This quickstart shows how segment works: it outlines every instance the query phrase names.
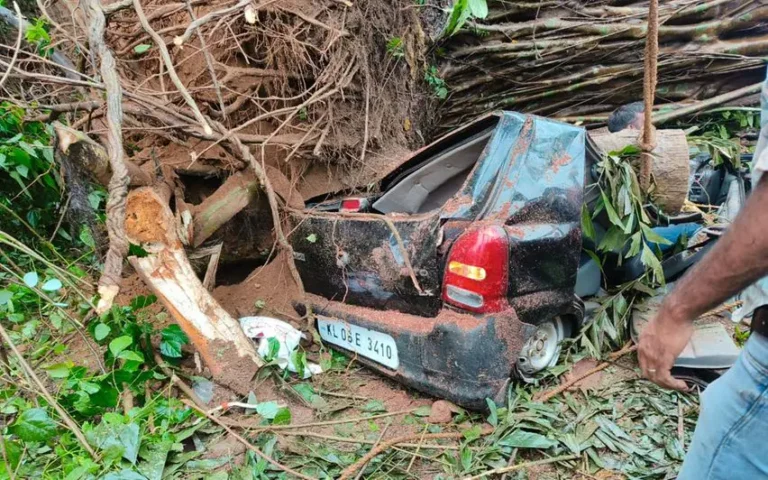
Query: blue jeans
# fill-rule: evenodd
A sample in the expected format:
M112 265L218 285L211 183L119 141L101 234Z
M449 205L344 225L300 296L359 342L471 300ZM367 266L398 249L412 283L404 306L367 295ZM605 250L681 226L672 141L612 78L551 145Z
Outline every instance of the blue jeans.
M677 480L749 480L768 479L768 380L768 338L753 333L734 366L705 390L701 398L701 411L692 442Z

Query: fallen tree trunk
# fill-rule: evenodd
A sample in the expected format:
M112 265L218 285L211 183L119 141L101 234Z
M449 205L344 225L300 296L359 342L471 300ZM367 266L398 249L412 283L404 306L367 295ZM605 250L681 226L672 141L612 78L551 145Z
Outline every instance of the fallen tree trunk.
M656 146L652 152L653 160L651 167L651 172L654 182L654 187L650 195L656 205L669 215L674 215L679 213L687 198L690 171L689 152L685 132L681 130L670 129L656 131ZM620 151L630 145L638 145L640 132L636 130L629 129L614 133L609 133L606 128L589 132L591 138L599 149L605 154Z
M587 2L582 0L573 2L552 1L521 3L489 1L489 17L468 24L464 31L445 41L445 55L440 62L440 72L450 91L450 96L443 106L441 128L455 128L470 119L492 110L509 109L553 117L604 117L618 106L642 98L643 52L648 4L637 0L621 2L607 1ZM765 57L768 52L768 5L758 1L714 0L705 1L671 0L660 5L658 81L655 105L678 103L691 104L759 82L765 75Z
M247 394L251 388L251 381L258 370L264 363L257 354L251 340L245 336L238 322L224 310L206 289L197 277L176 234L174 215L168 206L169 192L167 188L156 189L145 187L129 192L126 209L126 233L131 242L140 245L149 253L145 256L132 256L128 259L142 279L162 302L199 352L215 380L240 394Z

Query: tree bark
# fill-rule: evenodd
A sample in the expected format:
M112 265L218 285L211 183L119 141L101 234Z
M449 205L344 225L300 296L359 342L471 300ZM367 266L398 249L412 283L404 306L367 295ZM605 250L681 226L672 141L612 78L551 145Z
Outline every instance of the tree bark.
M251 381L263 362L257 354L252 341L245 336L238 322L225 311L204 287L194 272L176 232L174 216L168 205L169 189L144 187L131 191L128 197L126 211L126 225L127 235L131 242L140 245L149 253L145 257L132 256L128 259L142 279L162 302L199 352L215 380L240 394L247 394L251 387Z

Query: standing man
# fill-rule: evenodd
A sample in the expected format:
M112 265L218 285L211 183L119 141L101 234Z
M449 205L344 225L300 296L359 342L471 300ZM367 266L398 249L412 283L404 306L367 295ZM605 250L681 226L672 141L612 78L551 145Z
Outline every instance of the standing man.
M768 431L768 305L768 262L768 176L761 178L768 169L768 78L761 93L761 129L753 164L753 190L743 209L725 234L702 260L685 275L663 302L656 316L646 327L640 336L638 353L640 365L645 377L664 387L685 390L685 383L671 376L670 369L692 336L692 321L747 287L742 296L746 313L753 312L752 334L734 366L706 389L701 398L701 409L693 440L677 480L747 480L768 479L768 448L763 442Z

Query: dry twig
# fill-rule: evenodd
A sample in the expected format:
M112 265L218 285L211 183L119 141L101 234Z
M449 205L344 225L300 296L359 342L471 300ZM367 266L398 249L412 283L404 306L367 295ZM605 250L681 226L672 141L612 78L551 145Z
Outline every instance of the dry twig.
M579 455L563 455L563 456L548 458L540 460L528 462L510 466L498 468L484 472L478 475L467 477L463 480L475 480L489 476L528 468L535 466L579 459Z
M353 464L346 468L340 475L339 480L347 480L359 470L364 467L374 458L381 453L396 445L421 438L424 440L450 439L463 438L463 432L447 432L441 433L423 435L419 433L397 437L387 441L372 449L364 456ZM480 435L487 435L493 431L490 429L486 429Z
M637 350L637 345L628 346L629 344L620 350L609 355L609 361L602 363L586 372L581 375L577 376L562 384L546 392L543 392L536 400L543 403L565 391L578 382L606 368L611 365L613 361L627 354Z
M18 32L16 44L14 48L14 52L9 65L3 75L0 79L0 88L2 88L18 58L18 55L21 47L21 43L23 36L23 29L19 27L17 30ZM18 20L18 26L22 25L23 19L21 12L18 5L16 1L14 1L13 4Z
M193 408L212 421L221 427L239 442L272 465L282 471L301 479L308 480L313 480L312 477L304 475L288 467L283 465L271 458L234 431L228 426L222 422L216 417L210 414L203 409L199 408L194 402L187 400L182 400L184 403Z

